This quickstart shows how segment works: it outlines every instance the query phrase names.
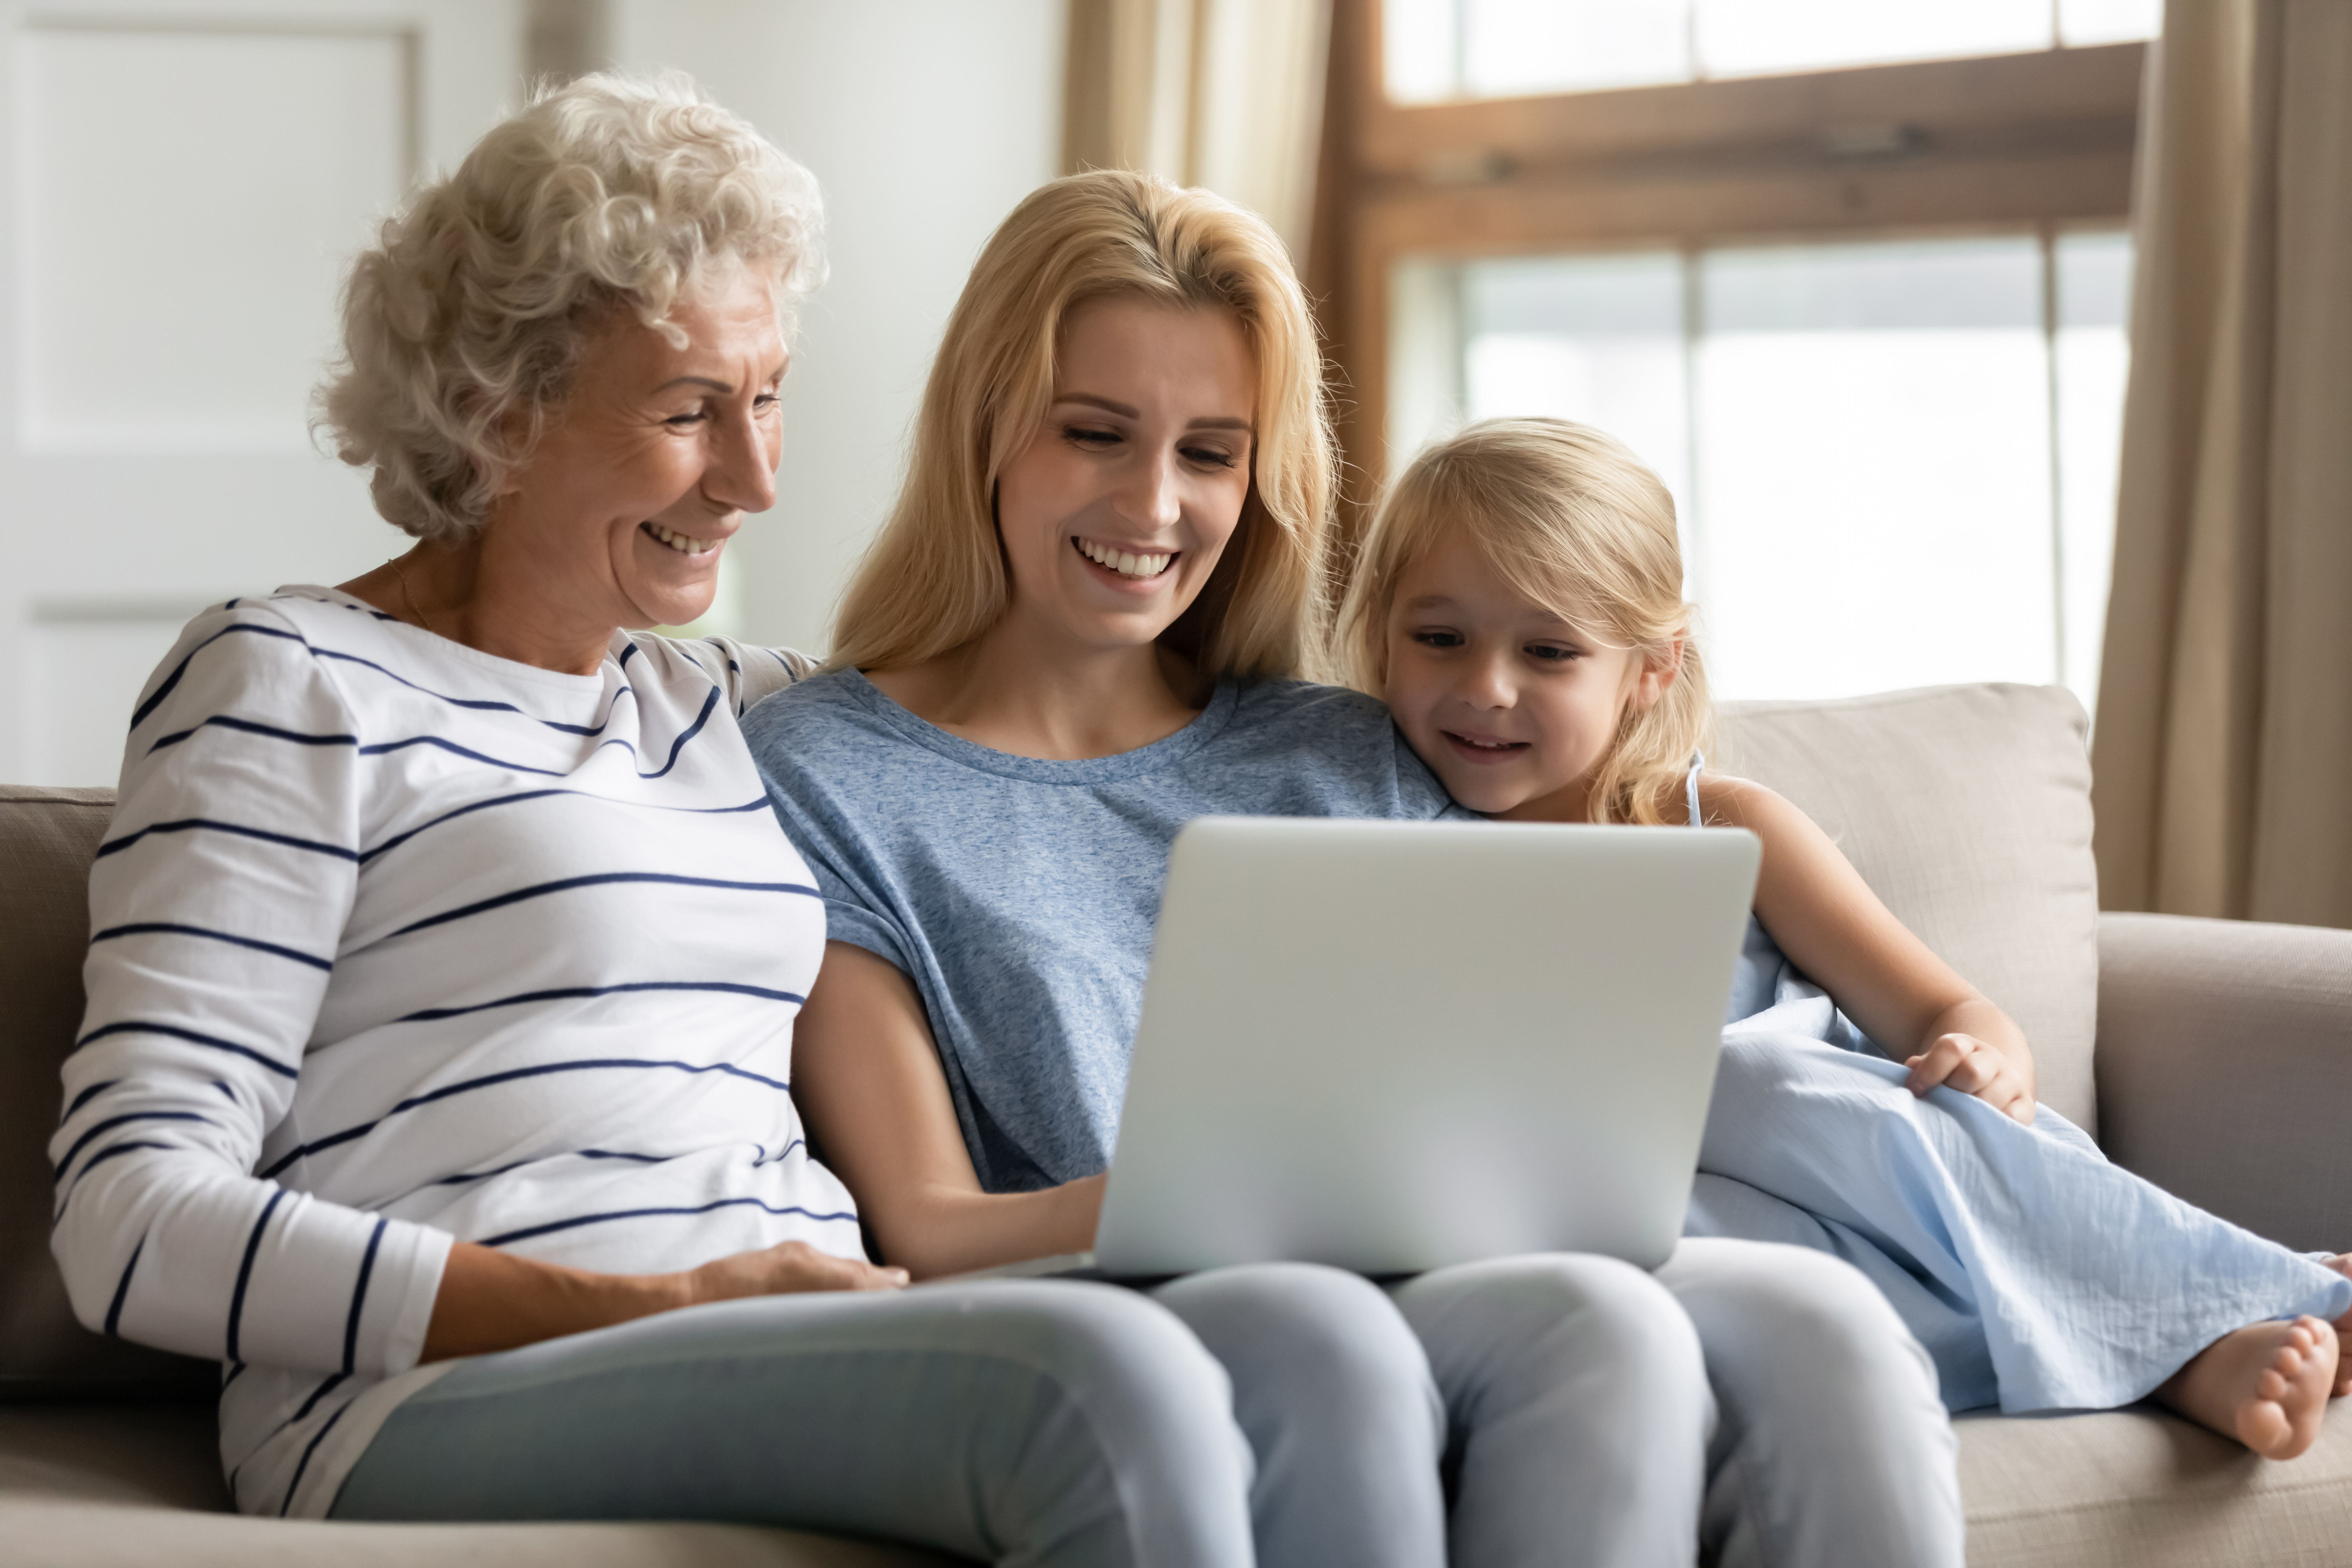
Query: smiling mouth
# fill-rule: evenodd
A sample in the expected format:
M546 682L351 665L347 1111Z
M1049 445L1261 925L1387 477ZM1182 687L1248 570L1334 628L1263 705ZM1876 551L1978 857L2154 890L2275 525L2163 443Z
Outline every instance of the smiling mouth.
M1446 739L1456 746L1483 758L1501 758L1529 749L1530 742L1478 739L1453 731L1441 731Z
M700 539L682 534L651 520L640 524L642 530L657 542L682 554L698 555L716 550L722 541Z
M1073 535L1072 543L1082 555L1097 565L1130 579L1146 580L1158 576L1169 570L1181 552L1155 552L1137 553L1122 551Z

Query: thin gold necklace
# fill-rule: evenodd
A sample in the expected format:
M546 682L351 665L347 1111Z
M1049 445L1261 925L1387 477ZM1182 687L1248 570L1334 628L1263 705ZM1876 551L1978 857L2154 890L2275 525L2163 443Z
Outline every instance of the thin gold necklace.
M407 581L399 557L394 557L388 561L401 587L404 604L422 627L434 635L441 635L434 628L415 600Z

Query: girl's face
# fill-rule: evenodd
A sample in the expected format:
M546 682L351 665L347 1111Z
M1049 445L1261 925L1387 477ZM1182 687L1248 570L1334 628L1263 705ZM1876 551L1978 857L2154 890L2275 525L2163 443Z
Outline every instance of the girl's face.
M1602 645L1514 588L1470 542L1456 536L1441 539L1398 583L1388 618L1386 700L1407 740L1459 804L1489 816L1542 820L1587 820L1585 790L1630 703L1653 703L1669 680L1633 650Z
M1066 319L1059 349L1054 400L1036 436L999 473L997 523L1012 574L1008 619L1024 621L1051 640L1093 649L1149 646L1199 595L1236 526L1251 484L1255 364L1241 326L1230 313L1112 299L1083 304Z

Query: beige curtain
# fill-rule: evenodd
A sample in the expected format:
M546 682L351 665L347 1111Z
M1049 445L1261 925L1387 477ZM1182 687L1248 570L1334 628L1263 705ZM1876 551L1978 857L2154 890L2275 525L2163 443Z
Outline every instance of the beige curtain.
M2135 218L2138 250L2115 564L2095 742L2096 847L2104 907L2352 927L2352 4L2345 0L2169 0L2146 94Z
M1066 173L1094 167L1128 167L1159 174L1187 185L1203 185L1262 215L1284 238L1303 274L1311 224L1328 42L1330 0L1070 0L1064 142Z

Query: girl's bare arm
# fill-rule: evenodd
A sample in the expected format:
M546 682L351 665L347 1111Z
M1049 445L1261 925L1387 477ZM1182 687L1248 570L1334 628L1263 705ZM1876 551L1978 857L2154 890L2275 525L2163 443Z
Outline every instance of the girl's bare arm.
M814 1142L852 1191L886 1258L919 1279L1085 1249L1093 1246L1104 1183L1098 1175L1033 1194L992 1194L982 1191L966 1148L922 1003L908 978L889 962L852 944L833 941L795 1026L793 1092Z
M2036 1076L2031 1047L2013 1021L1948 966L1887 910L1825 833L1801 810L1776 793L1746 780L1703 778L1700 797L1708 820L1748 827L1761 838L1764 850L1754 907L1778 943L1796 966L1826 988L1869 1037L1909 1056L1910 1087L1920 1095L1940 1084L1975 1095L2026 1123L2033 1119Z

